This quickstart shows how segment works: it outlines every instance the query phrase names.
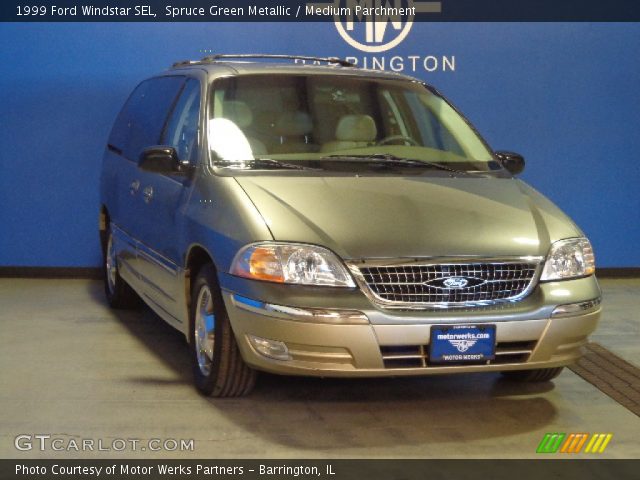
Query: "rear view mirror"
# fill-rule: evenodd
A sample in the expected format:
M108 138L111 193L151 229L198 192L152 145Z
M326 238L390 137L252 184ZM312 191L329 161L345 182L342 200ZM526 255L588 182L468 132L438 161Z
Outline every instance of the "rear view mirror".
M179 174L184 173L187 169L187 165L180 162L176 149L170 146L153 146L144 149L140 156L138 166L141 170L155 173L168 174Z
M497 151L495 153L498 159L504 168L514 175L518 175L524 170L525 166L525 161L523 156L517 153L506 151Z

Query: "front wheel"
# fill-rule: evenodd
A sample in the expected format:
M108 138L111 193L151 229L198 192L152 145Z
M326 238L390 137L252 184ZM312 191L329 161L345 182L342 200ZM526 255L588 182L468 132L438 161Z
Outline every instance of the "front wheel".
M558 367L556 368L540 369L509 371L505 371L501 372L504 377L509 380L521 382L527 382L534 383L550 381L560 375L564 367Z
M215 270L212 265L207 265L200 270L193 285L190 312L190 343L192 366L196 386L203 394L215 397L234 397L246 395L254 388L257 372L246 365L240 353L222 298L217 282Z

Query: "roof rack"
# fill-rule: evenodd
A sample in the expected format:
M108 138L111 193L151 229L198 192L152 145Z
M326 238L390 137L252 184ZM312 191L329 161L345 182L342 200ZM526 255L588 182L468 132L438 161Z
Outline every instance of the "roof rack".
M337 64L344 67L355 67L355 64L347 60L334 57L317 57L313 56L291 55L261 54L216 54L214 55L208 56L202 59L201 63L209 63L228 58L245 59L253 58L262 59L260 58L269 59L294 59L324 62Z
M171 66L171 68L178 68L180 67L192 65L200 63L200 61L188 60L183 60L185 61L180 61L174 62Z

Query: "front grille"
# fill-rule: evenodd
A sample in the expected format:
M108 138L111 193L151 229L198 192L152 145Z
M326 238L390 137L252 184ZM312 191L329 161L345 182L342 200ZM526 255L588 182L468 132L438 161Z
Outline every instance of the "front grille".
M434 305L461 306L479 304L487 304L518 299L524 296L532 285L538 267L538 263L510 262L508 263L472 263L359 267L359 270L366 285L377 301L384 304L411 305ZM452 278L465 278L469 285L459 288L444 286L443 281Z
M428 353L429 349L428 345L408 345L403 346L381 346L380 348L385 368L392 369L417 368L427 368L431 366L428 360ZM529 358L536 345L536 341L522 341L518 342L501 342L497 343L495 353L495 359L477 363L481 365L500 365L526 362ZM474 365L474 363L450 363L434 365L439 367L446 366Z

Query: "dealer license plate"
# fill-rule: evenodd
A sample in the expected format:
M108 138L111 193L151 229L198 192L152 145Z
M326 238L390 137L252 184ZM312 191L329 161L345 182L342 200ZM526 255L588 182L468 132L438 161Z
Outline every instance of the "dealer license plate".
M448 326L432 326L430 332L430 342L429 355L430 363L484 362L495 358L496 325L446 325Z

